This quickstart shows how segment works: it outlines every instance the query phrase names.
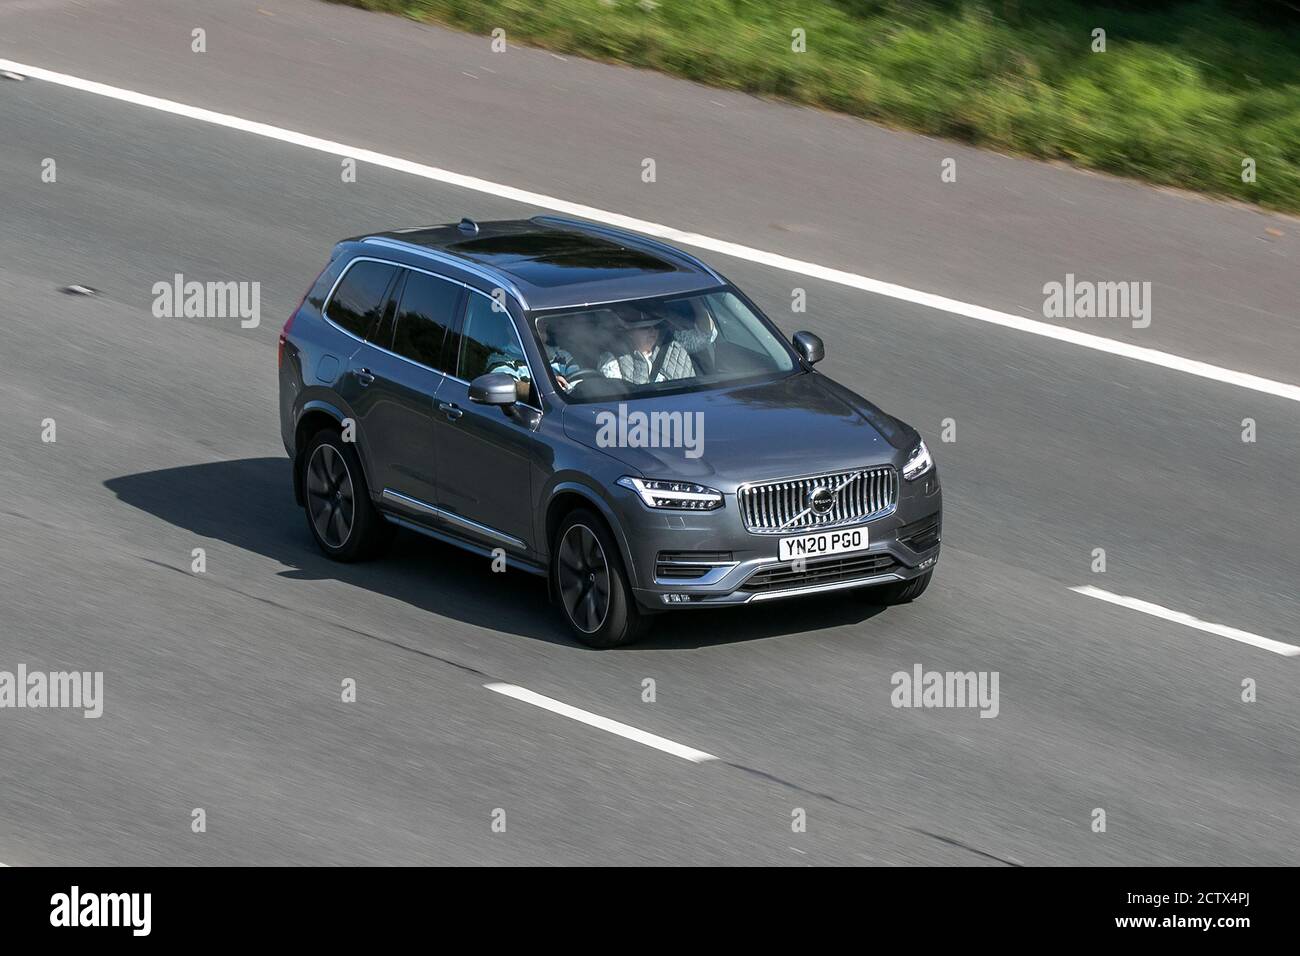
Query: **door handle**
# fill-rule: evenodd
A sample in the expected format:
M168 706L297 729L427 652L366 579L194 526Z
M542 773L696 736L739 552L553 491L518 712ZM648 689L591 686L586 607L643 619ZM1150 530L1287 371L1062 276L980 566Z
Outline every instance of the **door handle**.
M436 399L435 404L436 409L443 412L449 421L454 421L463 416L464 412L457 404Z
M376 376L367 368L360 368L355 370L355 374L359 384L363 387L368 386L374 382Z

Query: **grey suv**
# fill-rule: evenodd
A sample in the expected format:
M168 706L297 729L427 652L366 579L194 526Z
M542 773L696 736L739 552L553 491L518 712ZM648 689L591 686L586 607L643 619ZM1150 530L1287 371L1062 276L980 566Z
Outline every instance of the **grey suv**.
M937 469L917 431L812 369L824 354L819 337L799 331L790 344L742 292L697 258L647 237L584 222L542 217L392 231L343 240L284 328L278 345L282 440L293 461L294 492L320 550L333 559L350 562L377 553L398 526L450 543L510 568L548 577L552 597L580 642L605 648L635 641L656 612L726 606L849 589L872 603L896 604L917 598L929 583L940 550L941 494Z

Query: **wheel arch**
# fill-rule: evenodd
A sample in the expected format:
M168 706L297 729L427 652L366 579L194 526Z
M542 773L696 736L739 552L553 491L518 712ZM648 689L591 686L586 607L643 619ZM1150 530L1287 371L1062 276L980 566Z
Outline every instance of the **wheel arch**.
M293 482L295 500L299 506L305 506L302 488L301 471L303 464L303 454L307 443L313 435L325 428L334 428L342 431L344 421L347 417L340 409L329 403L318 399L307 402L295 422L294 439Z
M589 487L577 481L564 481L555 486L548 497L543 527L546 559L549 568L555 535L565 517L575 509L584 508L595 512L603 521L616 542L624 569L630 574L635 574L631 552L622 526L613 510L598 493ZM548 574L548 583L554 579Z

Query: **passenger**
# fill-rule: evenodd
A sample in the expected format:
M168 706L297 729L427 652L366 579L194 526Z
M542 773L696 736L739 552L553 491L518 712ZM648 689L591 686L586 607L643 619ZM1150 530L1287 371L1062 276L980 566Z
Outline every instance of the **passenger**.
M696 377L696 372L687 349L674 337L669 337L664 344L665 332L661 320L651 315L641 314L636 317L623 317L622 323L630 344L629 351L616 356L609 352L602 354L599 361L599 372L607 378L621 379L633 384L651 384L651 372L655 369L654 382L671 381Z
M673 339L688 351L697 376L712 374L716 368L716 341L718 337L718 327L707 314L690 326L673 329Z

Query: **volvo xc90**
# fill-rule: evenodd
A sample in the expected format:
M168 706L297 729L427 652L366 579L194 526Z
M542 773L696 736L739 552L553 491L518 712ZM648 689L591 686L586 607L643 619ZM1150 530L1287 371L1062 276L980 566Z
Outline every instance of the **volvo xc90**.
M319 549L335 560L352 561L376 554L399 526L549 580L550 592L579 641L604 648L634 641L657 613L754 603L844 589L882 605L912 601L929 586L941 543L941 491L936 465L917 431L813 369L825 352L817 335L798 331L789 343L744 293L694 256L645 236L574 220L542 216L529 220L457 224L368 234L340 242L279 338L281 438L293 462L294 491Z

